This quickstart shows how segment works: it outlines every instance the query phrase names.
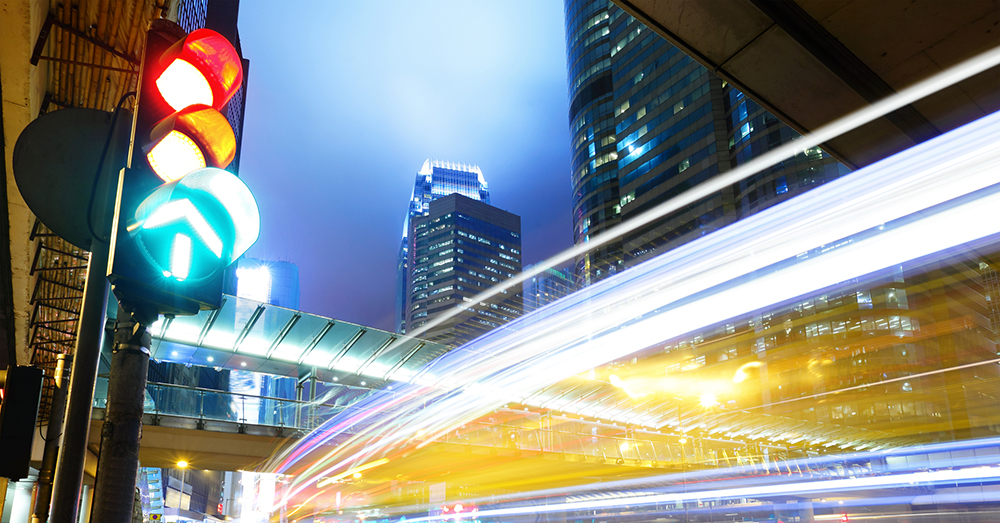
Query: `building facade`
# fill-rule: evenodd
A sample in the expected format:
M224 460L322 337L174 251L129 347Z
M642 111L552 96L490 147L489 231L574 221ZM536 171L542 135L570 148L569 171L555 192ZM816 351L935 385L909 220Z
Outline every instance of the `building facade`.
M473 300L475 296L521 272L520 217L458 193L430 201L426 215L413 218L410 234L413 259L405 326L406 332L411 332L426 325L445 313ZM418 335L424 339L457 346L469 341L520 316L523 309L521 302L521 286L517 285L488 300L474 304L467 309Z
M402 237L397 262L397 289L394 328L398 333L406 333L406 316L409 305L409 283L410 269L413 265L411 246L412 235L410 233L413 220L417 217L427 215L431 201L452 194L457 193L473 200L490 204L490 195L488 185L480 168L474 165L427 159L417 173L403 225Z
M709 179L796 138L798 134L608 0L566 0L566 21L572 166L574 241L581 244L622 222L627 221ZM676 211L666 217L578 258L575 271L585 285L638 263L655 254L698 237L846 173L846 169L818 147Z
M528 313L573 293L578 287L573 272L570 268L549 268L544 271L533 276L523 283L523 292L524 312ZM527 270L532 267L529 265L523 269Z

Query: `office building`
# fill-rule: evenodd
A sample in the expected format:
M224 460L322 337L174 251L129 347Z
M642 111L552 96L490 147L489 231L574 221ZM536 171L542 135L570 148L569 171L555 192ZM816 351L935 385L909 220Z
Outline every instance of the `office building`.
M469 308L422 333L418 337L446 344L457 346L469 341L520 316L523 310L520 284L485 301L476 303L475 296L521 272L520 217L458 193L453 194L429 202L426 215L413 218L410 232L413 269L409 279L410 284L405 326L406 332L413 332L459 306L472 302Z
M798 134L608 0L566 0L566 12L572 163L574 238L577 245L715 176L796 138ZM676 211L662 219L578 258L575 271L586 285L665 250L691 240L839 176L848 171L818 147Z
M426 215L429 211L430 203L439 198L457 193L473 200L489 204L490 200L489 187L479 166L451 162L427 159L417 173L403 225L402 237L397 262L397 290L394 329L400 333L406 332L405 327L409 293L409 273L413 261L411 256L410 233L411 223L416 217Z
M572 270L568 268L549 268L544 271L531 277L523 283L523 292L524 312L528 313L573 293L578 288ZM533 266L529 265L524 268L525 272Z

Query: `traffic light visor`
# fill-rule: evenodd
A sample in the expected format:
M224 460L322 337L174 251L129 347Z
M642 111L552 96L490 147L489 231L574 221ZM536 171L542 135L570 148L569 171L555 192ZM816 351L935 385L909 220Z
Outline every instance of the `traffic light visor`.
M223 115L211 107L199 104L188 107L166 118L155 125L144 148L150 166L156 175L165 181L169 182L179 179L192 171L206 167L226 168L235 157L236 147L235 135L229 123Z
M156 81L156 85L164 99L176 112L194 104L202 104L221 109L242 85L243 76L242 61L232 44L222 35L209 29L199 29L192 32L172 46L163 56L163 63L168 64Z

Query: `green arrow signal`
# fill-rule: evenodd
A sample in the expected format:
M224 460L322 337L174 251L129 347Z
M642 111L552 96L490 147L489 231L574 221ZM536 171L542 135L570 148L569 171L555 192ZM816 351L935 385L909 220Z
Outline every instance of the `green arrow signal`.
M187 199L179 199L171 202L155 210L145 221L142 225L143 229L150 229L181 221L187 221L195 231L204 244L218 257L222 257L222 240L195 206ZM187 251L190 256L190 238L187 238ZM175 247L179 240L175 236Z
M191 239L184 234L178 233L175 237L171 252L170 271L162 271L165 277L175 276L180 282L186 279L190 271L191 259Z

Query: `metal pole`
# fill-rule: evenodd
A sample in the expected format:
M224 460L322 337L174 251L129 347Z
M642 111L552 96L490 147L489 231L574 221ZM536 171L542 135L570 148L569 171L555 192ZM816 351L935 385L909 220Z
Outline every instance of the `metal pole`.
M54 385L50 411L46 434L41 468L39 472L39 478L35 502L31 519L31 523L46 523L48 519L56 462L59 450L59 439L62 433L66 394L68 385L65 364L67 359L72 360L72 356L64 354L58 354L54 378Z
M295 405L295 416L294 421L296 429L297 428L301 427L301 403L303 395L303 389L304 387L301 379L297 382L296 389L296 399L297 401Z
M316 412L315 414L316 406L317 386L316 367L314 366L310 372L309 393L309 414L308 425L309 429L315 428L316 424Z
M83 486L80 504L78 523L90 523L90 512L92 507L93 495L93 489L92 485L85 485Z
M92 247L79 322L77 341L70 378L64 422L65 429L57 462L53 490L50 520L54 523L76 523L78 506L88 450L87 445L95 384L101 347L103 343L109 288L106 272L110 245L96 240L92 241Z
M151 338L147 328L156 320L156 314L143 311L126 311L120 306L115 331L115 346L111 364L108 389L108 404L101 435L101 443L91 519L103 523L130 523L132 520L142 423L143 408Z
M178 509L190 509L190 500L187 508L184 507L183 500L185 481L186 471L187 467L186 466L181 469L182 471L180 490L180 494L178 504Z

